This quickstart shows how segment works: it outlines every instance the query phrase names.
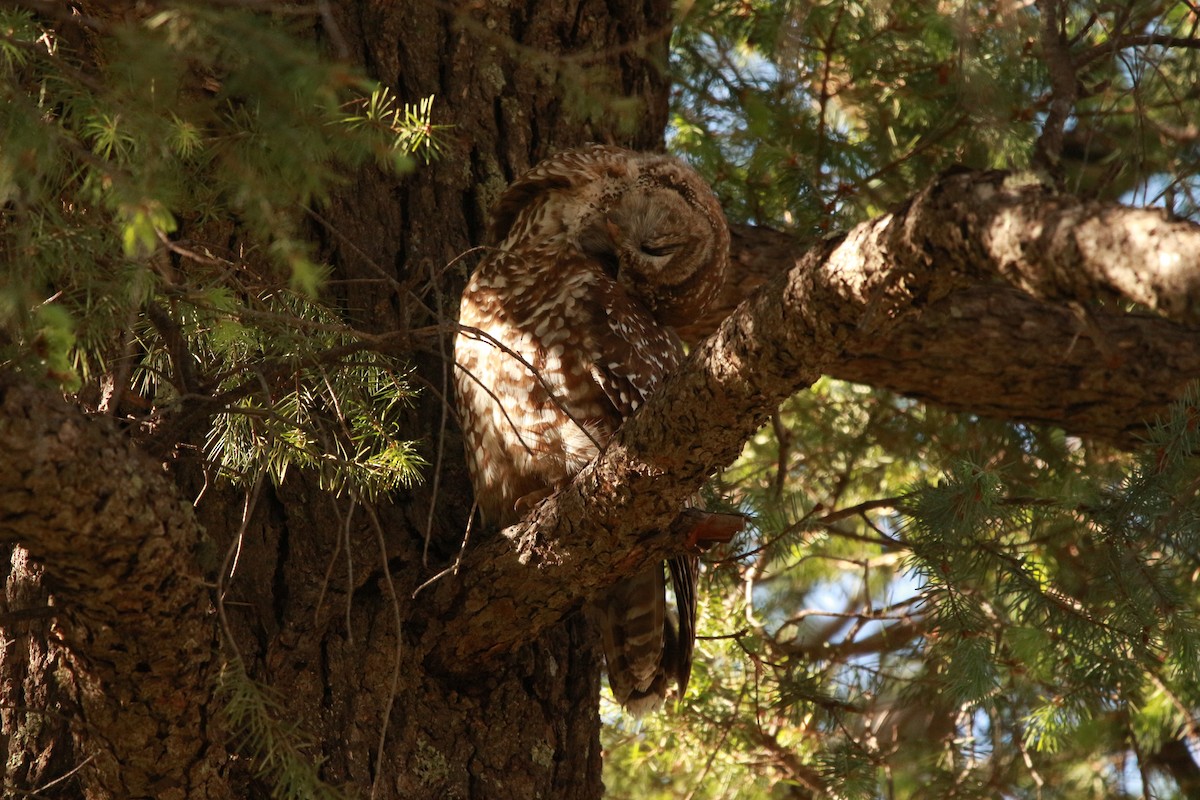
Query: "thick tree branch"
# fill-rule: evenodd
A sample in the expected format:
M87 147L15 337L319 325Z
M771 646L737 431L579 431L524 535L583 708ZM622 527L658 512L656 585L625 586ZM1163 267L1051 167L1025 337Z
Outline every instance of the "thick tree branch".
M1169 407L1200 374L1200 326L1177 323L1150 314L1122 313L1114 309L1073 307L1041 301L1006 286L988 285L957 290L919 315L904 320L886 341L874 343L830 367L828 375L884 388L949 409L1016 421L1053 424L1081 436L1099 438L1128 448L1143 440L1148 424L1166 416Z
M61 633L77 669L83 719L76 729L90 758L83 774L96 797L215 798L226 796L227 787L220 773L226 757L206 707L215 684L217 642L208 597L192 554L201 538L189 504L181 500L159 465L141 453L105 419L87 419L55 394L3 379L0 384L0 532L0 541L23 545L45 566L46 582L56 598Z
M1056 424L1075 434L1105 439L1123 446L1134 445L1148 423L1163 415L1188 382L1200 374L1200 325L1126 310L1127 302L1066 303L1041 300L998 280L960 288L918 314L904 318L888 337L866 342L829 366L828 375L892 390L950 409L1012 420ZM803 256L804 245L783 233L751 226L734 226L733 242L734 277L714 311L686 332L692 342L706 337L749 294L796 263ZM1176 260L1181 286L1148 291L1155 306L1170 302L1169 292L1189 291L1187 280L1196 274L1195 255L1187 259L1186 243L1194 226L1175 222L1166 229L1183 232L1185 250L1138 245L1130 268L1150 272ZM1140 232L1157 231L1162 217L1152 212L1112 209L1103 240L1140 237ZM1192 320L1196 312L1183 301L1178 316ZM1104 248L1097 242L1088 257L1096 261ZM1119 283L1120 274L1110 279L1100 276L1100 285ZM1120 241L1113 244L1114 255L1126 251ZM1149 258L1139 268L1136 258Z
M694 349L686 365L625 424L607 450L569 484L520 523L468 555L458 576L440 583L433 598L435 618L424 641L436 662L450 671L482 654L507 651L529 640L603 586L645 562L679 552L683 544L662 533L710 472L729 464L779 403L855 353L870 352L959 291L1004 278L1035 296L1079 303L1128 290L1146 305L1180 318L1192 315L1200 297L1200 228L1150 213L1057 197L1041 185L1016 185L1001 173L947 175L923 191L904 209L861 225L843 237L821 242L726 320L713 336Z

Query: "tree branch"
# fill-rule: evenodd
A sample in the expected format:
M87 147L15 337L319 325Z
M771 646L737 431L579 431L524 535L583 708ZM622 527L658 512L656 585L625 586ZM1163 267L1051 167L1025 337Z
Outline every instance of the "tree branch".
M1200 325L1125 310L1125 304L1111 302L1067 303L1041 300L997 280L957 289L919 314L906 317L887 338L867 342L828 367L831 376L895 391L952 410L1020 421L1055 424L1074 434L1104 439L1122 446L1135 445L1147 424L1164 415L1186 384L1200 374ZM732 255L734 276L714 309L684 332L689 341L703 340L748 295L803 258L804 244L785 234L765 228L734 225ZM1149 290L1165 295L1154 303L1169 302L1172 291L1187 291L1188 273L1196 270L1197 257L1170 244L1159 251L1152 241L1164 230L1187 232L1196 228L1181 222L1159 229L1162 218L1153 212L1111 208L1103 240L1112 242L1114 255L1126 251L1120 240L1150 238L1125 265L1131 272L1160 270L1174 262L1183 286ZM1183 300L1177 316L1188 319L1196 315ZM1095 260L1107 245L1092 245L1088 258ZM1130 279L1097 277L1101 285Z
M1078 92L1076 70L1059 15L1065 4L1058 0L1036 0L1039 18L1041 55L1049 74L1051 89L1047 113L1042 132L1035 145L1035 163L1046 169L1052 170L1058 166L1062 153L1065 125L1074 107Z
M452 672L482 655L508 651L530 640L605 585L645 563L681 552L683 544L662 533L708 475L731 462L782 400L844 363L851 354L876 351L958 292L1004 278L1034 296L1080 303L1128 290L1140 302L1176 317L1191 317L1200 306L1200 228L1157 214L1058 197L1042 185L1019 185L1001 173L946 175L921 192L907 207L856 227L845 236L820 242L725 321L713 336L694 349L686 364L622 427L606 451L565 487L518 524L468 554L458 575L439 584L433 594L432 622L422 642L437 665Z
M1115 37L1084 52L1075 59L1075 67L1082 67L1100 58L1113 55L1127 48L1140 47L1160 47L1167 48L1200 49L1200 38L1159 34L1127 34Z
M56 394L0 377L0 517L0 541L21 544L44 565L46 582L55 596L61 632L78 672L83 719L74 732L85 742L90 762L83 772L98 797L220 798L228 792L220 771L226 758L207 704L214 687L218 656L209 598L192 555L202 536L189 507L178 495L158 464L140 452L106 419L87 419Z
M1105 440L1129 448L1143 440L1148 425L1166 416L1169 407L1200 374L1200 326L1177 323L1151 315L1046 303L1007 286L973 286L952 293L919 316L905 320L888 339L852 353L828 370L834 377L884 388L951 410L1016 421L1058 425L1073 434Z

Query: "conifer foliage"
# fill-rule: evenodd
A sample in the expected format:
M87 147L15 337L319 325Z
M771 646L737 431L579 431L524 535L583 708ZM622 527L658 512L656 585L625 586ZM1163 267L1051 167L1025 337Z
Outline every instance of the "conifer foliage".
M98 380L107 388L91 401L106 412L129 411L147 430L188 403L209 405L205 454L227 479L252 482L263 474L281 481L290 465L319 469L331 488L392 489L414 479L421 460L396 432L394 410L410 393L403 362L380 357L336 311L318 298L327 269L315 262L304 232L305 213L370 158L399 174L432 153L431 97L405 107L388 90L321 56L292 23L249 11L194 4L118 20L80 18L46 19L19 8L2 11L4 95L0 122L6 133L0 164L5 260L10 266L0 290L8 363L75 389Z
M1196 396L1193 392L1156 426L1147 419L1136 456L1054 429L949 413L883 392L826 380L786 404L722 478L722 491L755 520L744 539L710 560L696 694L673 719L605 729L610 789L620 797L1186 797L1200 788L1197 679ZM1200 20L1194 6L1179 3L1083 4L774 3L691 3L675 34L672 144L708 170L731 218L819 237L888 210L937 172L953 167L1041 170L1071 194L1167 208L1195 220L1199 187L1195 122ZM1069 92L1070 118L1054 116L1063 92ZM1054 73L1072 69L1068 88Z

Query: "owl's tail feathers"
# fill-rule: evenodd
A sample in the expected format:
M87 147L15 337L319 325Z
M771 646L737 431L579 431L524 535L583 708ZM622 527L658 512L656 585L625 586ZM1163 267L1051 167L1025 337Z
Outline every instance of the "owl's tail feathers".
M672 683L678 685L677 697L682 698L689 682L695 636L697 559L693 556L683 556L670 561L670 571L678 612L667 607L664 571L661 562L614 585L588 607L600 630L610 686L615 699L637 717L658 709L662 704Z
M663 668L664 644L668 625L674 637L674 625L668 622L665 593L665 580L661 562L613 585L592 603L589 610L599 627L612 692L617 701L638 716L657 709L665 698L669 682L668 672Z
M615 584L593 601L587 609L600 630L611 690L616 700L637 717L658 709L662 704L672 683L678 686L677 698L683 698L689 682L695 641L699 561L693 554L673 558L669 564L677 611L667 609L664 571L661 562ZM684 537L694 549L704 549L718 542L728 542L745 525L745 517L739 514L711 512L689 507L672 524L672 533Z
M699 559L693 555L675 557L668 563L678 611L675 620L669 620L664 634L665 638L663 661L665 668L677 679L679 700L685 696L690 677L696 634L697 604L697 585L699 573ZM694 551L706 549L718 543L729 543L735 535L743 529L747 518L740 514L704 511L696 508L688 508L679 516L674 525L685 525L686 541Z
M697 584L699 573L699 559L694 556L681 556L671 559L668 563L676 604L676 612L668 616L664 629L663 665L665 670L672 675L678 686L678 700L684 697L690 678L696 634L697 604Z

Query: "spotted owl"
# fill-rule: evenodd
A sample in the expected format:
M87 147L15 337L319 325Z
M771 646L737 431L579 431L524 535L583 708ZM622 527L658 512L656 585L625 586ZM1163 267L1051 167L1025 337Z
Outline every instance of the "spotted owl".
M466 444L468 465L481 511L488 521L505 527L517 521L524 511L573 477L603 449L616 430L681 361L683 347L671 327L693 321L719 292L728 259L729 234L721 209L703 179L676 158L593 145L560 153L542 162L517 179L500 198L493 212L488 253L463 291L455 350L457 401ZM668 562L678 611L668 609L663 564L655 564L617 583L592 602L587 612L598 622L613 696L636 715L658 708L673 680L681 697L689 680L694 640L696 558L681 557Z

